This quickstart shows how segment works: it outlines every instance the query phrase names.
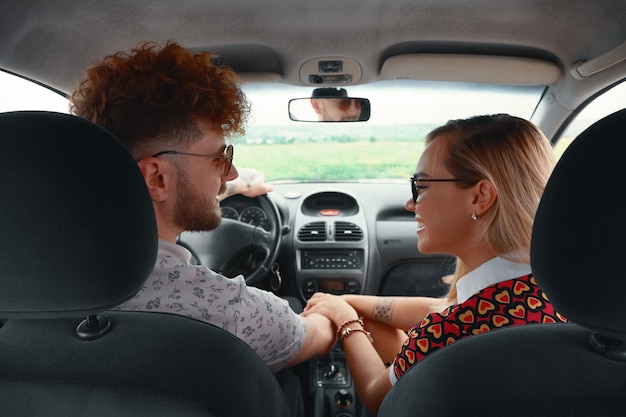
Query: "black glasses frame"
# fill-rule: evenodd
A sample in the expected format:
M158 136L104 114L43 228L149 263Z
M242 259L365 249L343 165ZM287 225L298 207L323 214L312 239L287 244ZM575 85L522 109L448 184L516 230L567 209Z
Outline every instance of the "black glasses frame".
M226 176L230 171L232 165L234 154L234 150L233 145L228 145L224 147L223 155L218 155L220 156L202 154L192 153L170 150L161 151L151 156L152 157L158 157L162 155L181 155L194 156L207 157L213 160L218 159L224 160L224 164L222 176Z
M416 176L412 176L410 179L411 190L413 199L416 202L419 196L418 186L417 183L420 182L465 182L465 180L456 178L446 179L433 179L429 178L423 179L417 178Z
M340 110L345 112L346 111L354 104L357 109L361 109L362 107L362 100L357 98L335 98L333 99L338 100L338 106Z

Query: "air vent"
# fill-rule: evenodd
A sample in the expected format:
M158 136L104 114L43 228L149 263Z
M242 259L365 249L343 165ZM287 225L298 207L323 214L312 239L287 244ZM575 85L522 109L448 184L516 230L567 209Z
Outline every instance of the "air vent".
M298 233L298 239L305 242L326 241L326 222L314 222L307 224L300 229Z
M335 241L359 241L363 239L363 232L361 228L356 225L352 223L344 222L335 222Z

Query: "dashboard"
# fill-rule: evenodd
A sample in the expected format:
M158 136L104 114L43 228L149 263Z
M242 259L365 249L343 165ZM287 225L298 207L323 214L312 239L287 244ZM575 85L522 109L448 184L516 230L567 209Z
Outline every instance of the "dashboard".
M277 260L284 282L283 293L305 300L318 290L337 294L360 293L387 295L419 295L440 296L445 294L448 288L440 279L454 271L454 258L447 255L426 255L418 253L416 227L413 213L405 211L404 204L409 196L409 187L405 182L382 183L272 183L274 190L267 196L276 207L280 217L282 237ZM224 218L269 230L273 229L274 215L257 199L236 195L224 200L221 205Z
M266 230L270 230L270 227L268 213L261 206L256 199L245 198L239 195L235 195L221 202L222 218L230 219L255 226L259 226Z

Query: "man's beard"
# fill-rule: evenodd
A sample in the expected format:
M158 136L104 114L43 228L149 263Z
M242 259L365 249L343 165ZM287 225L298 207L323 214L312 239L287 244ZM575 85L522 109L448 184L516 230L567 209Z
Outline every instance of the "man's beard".
M187 231L209 231L218 227L221 222L221 211L217 199L211 199L194 191L186 175L183 170L179 170L178 192L176 204L176 221L177 225Z

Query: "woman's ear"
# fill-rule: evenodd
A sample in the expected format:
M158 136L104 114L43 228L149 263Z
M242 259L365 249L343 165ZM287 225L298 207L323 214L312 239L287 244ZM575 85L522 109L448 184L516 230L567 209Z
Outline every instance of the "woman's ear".
M473 203L474 210L477 216L479 217L490 209L497 200L498 197L495 185L488 179L484 179L480 181L473 187L475 191Z
M152 199L155 202L163 201L167 199L168 191L167 183L165 179L164 167L161 161L156 158L149 157L143 159L138 162L138 166L143 176Z

